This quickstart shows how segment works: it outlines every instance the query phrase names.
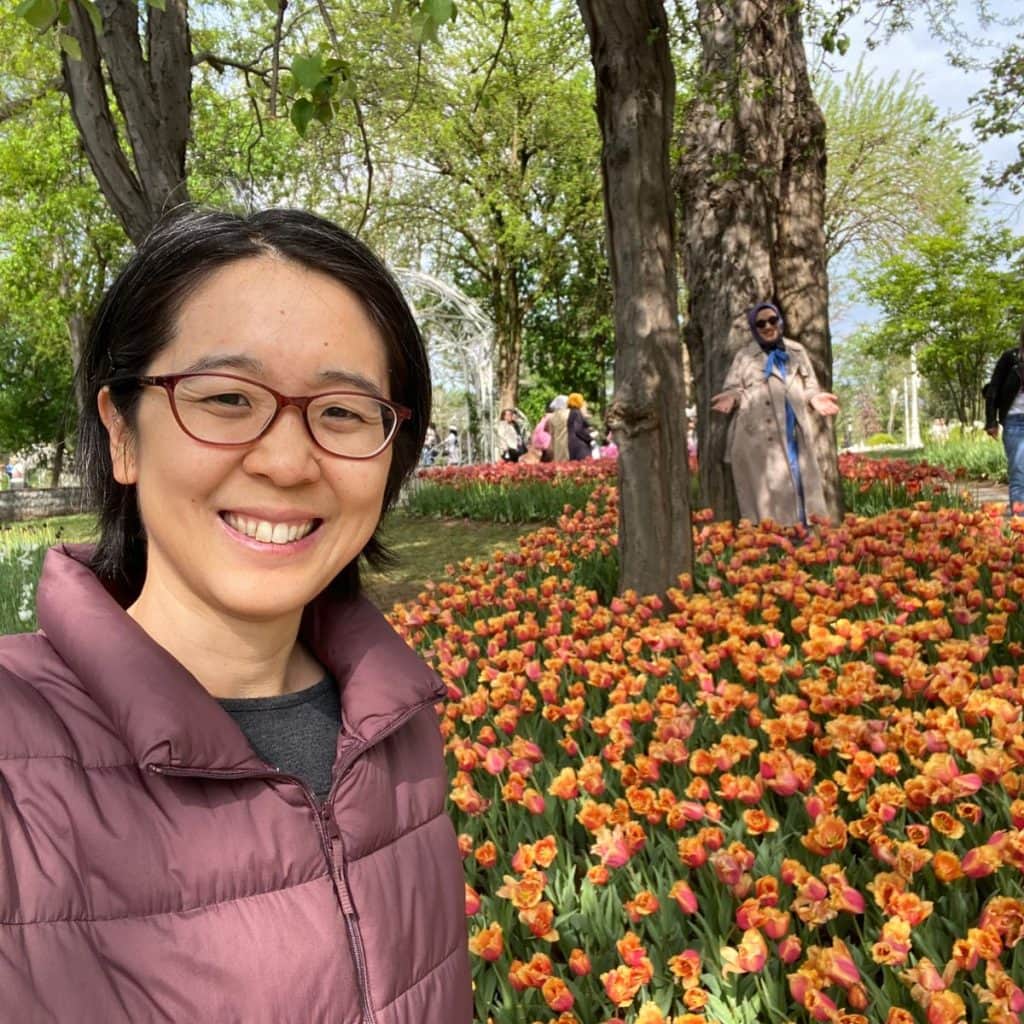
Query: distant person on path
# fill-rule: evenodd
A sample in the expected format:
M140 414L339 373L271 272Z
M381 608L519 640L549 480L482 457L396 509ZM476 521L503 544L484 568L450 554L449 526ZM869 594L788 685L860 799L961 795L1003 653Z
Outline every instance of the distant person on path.
M99 544L50 549L36 596L40 633L0 637L0 1019L11 1024L210 1022L470 1024L473 1016L462 859L445 803L449 785L436 706L446 688L361 593L360 556L380 554L379 523L419 461L432 395L421 331L391 274L362 242L322 218L289 209L241 215L178 211L152 232L114 282L97 311L82 352L78 463L98 512Z
M442 449L445 459L447 465L456 466L461 464L461 450L458 431L456 425L450 426L447 434L442 444Z
M558 462L566 462L570 458L568 424L570 413L568 406L568 396L559 394L553 401L553 409L548 419L548 428L551 434L551 461Z
M983 390L985 401L985 430L992 437L998 439L1002 426L1002 438L1007 460L1009 491L1009 514L1024 515L1024 388L1021 383L1024 378L1024 325L1022 325L1018 346L1003 352L997 361L990 380Z
M568 456L571 461L581 461L593 457L592 443L593 437L589 421L586 415L586 405L583 396L578 393L571 393L567 399L569 414L567 423L568 445Z
M827 516L820 470L813 449L814 429L810 412L832 417L839 409L835 395L822 391L803 345L784 337L783 315L775 305L765 302L747 312L752 340L735 355L721 392L712 398L712 410L732 417L726 443L726 461L730 463L741 517L757 523L767 518L780 525L806 524L811 516Z
M421 456L421 465L425 467L429 467L433 465L437 457L440 441L434 424L430 423L427 428L425 435Z

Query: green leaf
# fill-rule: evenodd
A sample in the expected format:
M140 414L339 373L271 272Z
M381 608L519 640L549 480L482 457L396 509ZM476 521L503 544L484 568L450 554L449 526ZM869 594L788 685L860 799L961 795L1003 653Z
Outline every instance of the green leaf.
M57 18L57 7L56 0L23 0L14 11L16 15L25 19L33 27L41 31L50 27Z
M82 60L82 54L80 44L76 37L61 31L59 38L61 47L68 56L72 59L78 61Z
M324 76L323 62L319 55L299 55L294 58L291 69L293 77L300 87L311 92Z
M443 25L448 21L454 19L456 11L454 0L424 0L422 8L437 25Z
M264 5L272 14L277 15L280 10L280 0L264 0Z
M313 117L314 113L314 105L308 98L300 98L293 105L290 114L290 118L293 124L301 136L304 136L309 124Z
M410 21L413 40L419 44L430 41L436 41L437 35L437 24L428 12L424 10L415 14Z
M94 31L98 34L102 32L102 16L96 4L93 0L76 0L88 16L92 24Z
M336 92L336 96L339 102L349 101L355 98L357 92L355 83L350 79L346 79L339 82L338 87Z
M325 125L330 122L334 114L333 107L329 100L314 105L313 117L320 123Z
M71 24L71 12L68 0L59 0L57 19L60 25L67 27Z
M166 11L166 0L148 0L150 6L158 10L162 11Z

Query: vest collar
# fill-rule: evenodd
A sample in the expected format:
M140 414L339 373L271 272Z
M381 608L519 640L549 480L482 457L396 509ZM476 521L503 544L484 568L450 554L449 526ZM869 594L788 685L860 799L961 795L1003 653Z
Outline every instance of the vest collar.
M266 770L232 719L189 672L134 621L88 567L90 545L64 545L47 552L37 596L38 622L50 643L112 725L141 767L150 764L217 771ZM322 595L307 608L300 633L315 655L337 680L341 696L342 736L345 744L369 745L412 709L442 698L445 690L435 674L393 631L380 612L365 599L342 603Z

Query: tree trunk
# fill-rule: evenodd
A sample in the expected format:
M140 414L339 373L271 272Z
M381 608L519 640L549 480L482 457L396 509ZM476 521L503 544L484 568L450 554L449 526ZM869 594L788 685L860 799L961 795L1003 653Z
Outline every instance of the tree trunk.
M673 201L668 152L673 119L675 81L662 0L577 0L589 36L596 81L597 112L603 140L602 157L606 226L614 300L616 351L614 369L615 387L607 418L619 445L619 517L620 589L659 594L678 584L680 574L693 572L682 355L678 320Z
M80 386L79 369L87 337L89 325L89 318L81 312L75 312L69 315L67 322L69 341L73 372L74 390L78 413L81 413L84 397Z
M710 397L719 391L736 352L752 338L745 312L759 301L775 301L785 314L786 334L805 345L823 389L831 388L832 370L824 232L825 124L810 87L797 7L783 0L698 0L702 53L699 85L685 117L677 184L683 227L681 240L689 309L685 337L696 384L698 444L702 500L713 508L717 518L736 518L738 510L729 467L724 461L728 418L710 411ZM831 517L841 517L841 499L833 422L814 419L823 425L814 441Z
M51 469L50 487L55 488L60 486L60 480L63 470L66 447L66 438L62 435L55 443L54 457Z
M495 340L498 359L496 384L499 400L499 411L506 408L517 408L519 383L522 359L523 322L523 311L515 267L505 264L493 272L492 278L495 318Z
M138 245L165 210L188 200L185 178L185 158L190 126L191 51L186 0L167 0L164 11L151 4L145 7L145 43L139 33L140 6L127 0L97 0L103 28L97 33L83 5L70 3L70 31L80 43L81 59L63 56L65 87L71 99L72 115L100 189L131 240Z

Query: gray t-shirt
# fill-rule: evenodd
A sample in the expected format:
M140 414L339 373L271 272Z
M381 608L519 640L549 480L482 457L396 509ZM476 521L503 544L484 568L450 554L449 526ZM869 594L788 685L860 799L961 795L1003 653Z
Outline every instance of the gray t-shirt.
M329 674L321 682L303 690L274 697L221 699L217 702L231 715L257 754L268 763L284 773L301 778L321 802L329 793L340 722L340 702L338 685Z

